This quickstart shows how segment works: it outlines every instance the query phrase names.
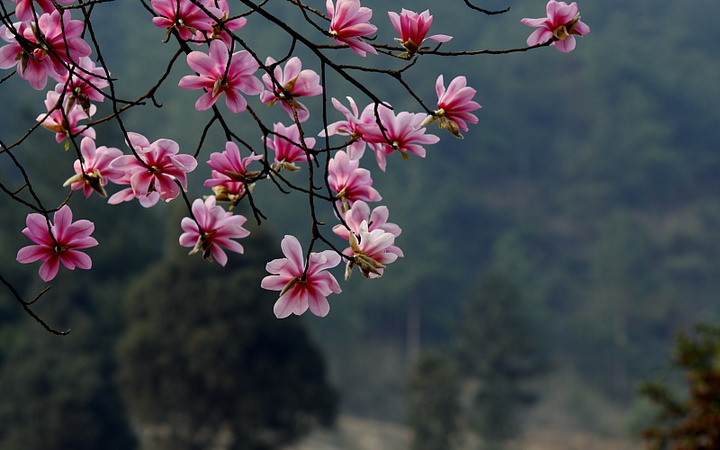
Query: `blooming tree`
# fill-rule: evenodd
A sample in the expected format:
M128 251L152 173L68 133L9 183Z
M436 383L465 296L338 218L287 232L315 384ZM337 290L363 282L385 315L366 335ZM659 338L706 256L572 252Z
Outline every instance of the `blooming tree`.
M0 141L0 155L22 173L22 181L0 180L5 201L16 201L28 209L27 228L21 232L36 244L18 249L18 263L43 262L38 271L44 282L54 279L60 267L91 269L90 255L78 250L96 246L90 219L73 222L68 200L74 191L82 190L86 198L95 193L108 198L108 205L137 200L144 208L153 208L160 200L185 202L188 214L178 226L178 244L222 265L244 251L239 239L253 239L243 227L247 219L232 209L244 201L259 224L265 217L251 194L255 186L276 190L279 195L294 195L310 204L306 236L285 236L279 246L286 257L269 261L262 287L280 292L273 311L278 318L307 311L323 317L331 310L327 297L343 289L330 271L344 262L346 280L356 267L368 279L384 276L388 265L404 255L397 242L401 227L387 221L390 213L385 205L369 206L367 202L379 202L384 198L372 185L375 164L382 171L395 170L389 158L423 158L439 140L460 137L479 121L471 73L447 81L442 72L433 73L437 99L421 99L419 87L409 85L404 75L426 56L455 57L520 52L551 46L567 54L576 47L576 38L591 31L580 19L577 4L548 0L545 19L523 19L521 23L535 28L525 46L499 50L479 50L454 48L449 24L434 23L430 11L374 11L357 0L327 0L325 5L289 0L277 4L295 15L296 24L279 18L266 8L267 0L139 0L148 12L145 26L156 27L168 50L165 73L150 91L135 98L119 98L116 88L124 81L113 77L93 30L93 13L100 8L113 8L113 0L1 0L0 68L5 70L0 86L15 75L27 81L28 89L47 90L45 104L38 106L37 124L15 142ZM189 151L170 136L145 136L126 127L123 118L126 110L144 107L159 87L170 86L200 92L192 108L207 113L208 121L196 151ZM33 187L44 180L29 177L20 153L30 133L43 133L43 127L55 133L46 140L68 150L67 168L49 166L46 170L67 170L72 176L64 183L69 197L59 205L48 206ZM243 29L251 21L260 21L292 40L291 50L285 55L261 55ZM413 110L398 110L358 79L363 72L393 84L414 103ZM95 128L96 124L114 125L124 138L127 149L108 147L109 139ZM28 313L49 330L60 334L32 312L31 304L0 273L0 279ZM241 139L231 126L242 121L257 125L257 140ZM226 138L225 150L203 148L205 134L216 131ZM336 85L329 93L328 72L344 80L346 89L362 93L354 99ZM202 163L212 168L209 180L194 179L193 172ZM508 12L484 10L464 0L471 14L497 15ZM300 171L307 172L307 184L298 184L286 175ZM167 75L178 66L186 72L178 81ZM330 225L317 219L321 211L335 218ZM320 107L311 108L303 98L319 97ZM260 105L276 106L267 110L271 120L258 113ZM111 105L109 112L98 118L98 105ZM300 22L310 24L310 31L298 32ZM309 117L319 118L323 126L310 125ZM364 155L369 148L376 162ZM434 131L428 128L433 122L440 126Z

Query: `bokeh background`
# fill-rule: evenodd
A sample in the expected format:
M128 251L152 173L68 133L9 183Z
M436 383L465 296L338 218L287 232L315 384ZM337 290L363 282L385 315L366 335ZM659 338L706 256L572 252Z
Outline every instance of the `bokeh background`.
M307 206L268 183L255 187L256 202L268 219L245 240L246 255L233 255L227 269L188 256L177 244L184 207L177 201L147 210L131 203L108 207L101 198L71 198L76 216L93 219L101 245L92 251L94 270L61 273L34 309L54 327L73 329L68 337L51 336L27 317L7 291L0 291L0 449L222 448L246 435L243 448L277 448L294 442L295 448L407 448L412 440L413 392L433 373L460 403L439 416L446 417L459 407L461 448L480 447L483 425L496 430L512 422L506 433L515 448L640 448L639 432L653 417L652 405L637 395L638 382L667 373L674 333L699 321L720 321L720 201L720 122L719 3L708 0L681 2L587 0L580 3L581 18L592 29L569 55L547 48L525 53L442 58L425 54L406 76L421 97L433 103L435 77L464 75L477 92L480 122L460 140L431 126L443 139L428 149L426 159L390 157L386 174L377 171L369 154L363 160L390 211L390 220L404 228L397 242L406 256L391 265L381 279L366 280L356 274L331 301L329 317L272 318L273 294L258 290L265 262L278 256L282 235L308 233ZM460 0L449 2L368 1L381 42L395 37L384 10L430 9L436 19L431 32L453 35L443 50L520 48L531 31L520 19L544 16L544 0L487 1L479 7L511 10L496 17L470 12ZM95 31L122 97L146 92L163 72L172 47L137 1L97 5ZM197 93L178 90L175 83L190 70L179 62L156 97L163 108L146 107L125 117L128 128L154 139L170 137L193 151L208 117L192 108ZM39 129L16 154L31 174L46 181L37 187L48 203L61 202L67 192L58 188L71 173L72 156L55 143L52 134ZM0 228L0 272L30 299L43 288L33 267L17 266L14 254L23 245L24 210L5 200ZM0 85L0 138L7 144L22 136L42 111L43 96L15 77ZM262 19L254 17L240 34L263 55L283 56L290 43ZM400 109L418 110L400 86L378 76L360 74L365 85ZM326 90L332 97L352 96L364 107L363 95L330 76ZM258 127L241 115L232 118L243 137L260 145ZM288 22L297 21L297 10L280 1L266 6ZM104 144L123 148L121 134L109 127L97 128ZM200 187L209 169L201 168L191 175L191 198L208 194ZM209 138L200 160L224 146L220 130ZM0 155L3 181L19 176L6 157ZM374 64L346 51L336 55L342 62ZM269 121L283 118L256 102L256 109ZM336 425L305 436L315 426ZM307 68L313 60L299 49ZM378 56L381 65L401 67Z

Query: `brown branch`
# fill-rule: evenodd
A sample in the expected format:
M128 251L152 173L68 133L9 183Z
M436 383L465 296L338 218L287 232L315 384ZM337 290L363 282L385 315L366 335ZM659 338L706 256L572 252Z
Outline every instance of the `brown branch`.
M27 314L49 332L56 335L64 336L70 333L70 329L63 331L56 330L50 326L33 311L30 307L35 302L45 293L50 289L50 285L37 294L33 300L25 301L10 282L8 281L0 274L0 283L4 284L14 297L21 305Z
M481 12L487 15L493 15L502 14L507 12L510 10L510 6L502 10L497 10L495 11L483 9L478 7L471 4L469 0L464 0L465 4L471 9Z

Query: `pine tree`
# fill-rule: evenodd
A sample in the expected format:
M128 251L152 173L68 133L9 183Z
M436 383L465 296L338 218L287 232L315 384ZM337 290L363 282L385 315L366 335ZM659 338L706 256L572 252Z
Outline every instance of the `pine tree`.
M648 398L659 407L654 424L643 430L642 436L650 449L688 450L715 449L720 448L720 327L699 323L692 332L681 331L677 336L673 366L684 373L688 389L684 400L663 381L643 382L639 390L640 395Z

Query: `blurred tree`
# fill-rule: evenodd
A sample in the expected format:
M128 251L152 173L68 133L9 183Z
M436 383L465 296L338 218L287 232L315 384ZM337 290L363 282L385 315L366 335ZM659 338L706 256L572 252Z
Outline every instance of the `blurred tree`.
M522 301L518 290L501 272L489 271L484 273L475 289L465 302L462 321L459 327L457 355L459 365L463 374L476 383L473 400L466 419L485 441L488 448L498 448L505 440L519 435L522 427L519 418L521 411L536 400L536 395L527 388L526 383L547 369L541 358L537 342L530 333L529 321L522 312Z
M244 263L223 267L183 254L178 249L152 268L132 286L126 300L126 316L128 327L118 346L121 390L133 420L141 431L143 444L151 442L154 449L188 450L214 448L237 449L270 449L292 442L307 433L314 424L332 425L336 412L337 396L327 383L323 359L297 320L278 321L273 315L271 307L276 295L259 288L260 272L250 268L258 265L258 261L248 262L248 256L238 256ZM254 233L248 254L259 259L266 257L262 249L269 247L262 235Z
M578 310L575 323L578 340L588 352L578 354L578 365L596 385L619 400L627 398L632 391L632 383L640 374L649 373L659 364L657 355L668 345L652 335L658 319L665 320L670 319L659 314L667 310L656 290L655 272L650 266L654 260L649 240L643 230L630 212L618 206L610 215L598 219L597 235L589 257L589 279L590 287L580 294L588 299L584 304L585 310ZM654 358L636 349L640 345L647 349L655 347ZM654 315L647 310L656 310Z
M687 384L687 393L683 399L663 381L643 382L639 390L639 394L650 399L659 409L654 423L641 433L649 449L695 450L720 448L720 327L706 324L697 324L692 332L682 331L678 334L674 351L673 366L685 373L685 380Z
M3 330L12 329L12 333L4 334L4 358L0 358L0 450L88 449L128 450L135 447L135 440L131 431L113 379L115 364L112 355L113 338L116 334L112 318L106 316L101 304L105 298L95 294L92 288L78 282L79 277L67 274L37 306L43 317L62 330L72 325L72 333L62 338L48 333L28 318L9 324L3 324Z
M459 398L460 392L460 380L454 364L449 358L433 353L426 353L420 355L413 366L406 382L406 400L408 415L407 421L413 432L412 450L444 450L452 448L459 441L459 429L458 422L460 410Z

